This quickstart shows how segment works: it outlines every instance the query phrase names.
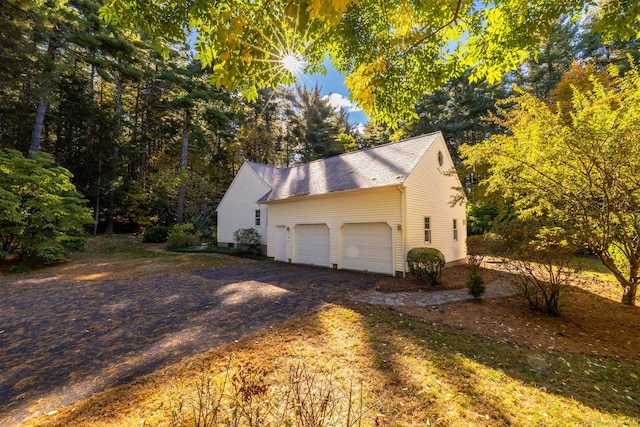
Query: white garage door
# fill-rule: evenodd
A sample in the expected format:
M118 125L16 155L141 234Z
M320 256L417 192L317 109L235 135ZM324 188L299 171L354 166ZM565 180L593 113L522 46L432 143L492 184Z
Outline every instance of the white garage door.
M312 224L310 225L297 225L295 228L296 239L295 237L296 249L296 263L309 264L330 267L330 237L328 225L323 224Z
M365 223L355 224L345 224L342 229L342 268L355 270L366 271L389 274L393 274L392 237L392 232L390 226L385 223Z

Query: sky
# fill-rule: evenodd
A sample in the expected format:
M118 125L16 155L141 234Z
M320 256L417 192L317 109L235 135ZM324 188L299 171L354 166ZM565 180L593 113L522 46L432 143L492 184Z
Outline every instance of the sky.
M357 128L362 128L365 124L369 122L369 118L356 104L349 100L349 91L344 82L344 75L340 74L331 64L327 58L324 64L327 70L326 75L318 74L303 74L298 77L298 83L313 89L317 83L321 90L321 94L329 98L331 105L337 108L344 107L347 111L349 116L349 120ZM192 32L188 37L190 44L194 45L196 38L195 32Z
M350 122L357 126L366 124L369 119L358 106L349 100L349 92L347 87L344 82L344 75L340 74L330 63L329 61L325 61L325 65L327 69L326 75L316 74L309 75L305 74L298 77L298 83L302 85L312 88L317 84L321 89L321 94L328 97L331 104L336 107L345 107L349 115Z

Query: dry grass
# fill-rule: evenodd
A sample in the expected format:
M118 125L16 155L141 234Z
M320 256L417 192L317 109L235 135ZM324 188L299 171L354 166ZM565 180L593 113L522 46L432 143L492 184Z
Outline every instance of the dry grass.
M46 275L68 280L94 281L105 280L128 280L138 278L160 276L165 274L191 271L196 269L213 267L240 261L228 256L216 254L194 254L170 252L164 250L164 244L141 244L141 236L123 235L105 235L91 239L86 252L71 254L69 260L26 273L21 275Z

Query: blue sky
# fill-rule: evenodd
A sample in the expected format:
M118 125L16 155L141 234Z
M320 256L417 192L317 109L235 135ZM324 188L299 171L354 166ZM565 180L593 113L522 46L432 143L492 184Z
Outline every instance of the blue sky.
M327 69L326 75L317 74L305 75L298 77L298 83L313 88L317 82L323 95L328 96L331 104L337 107L341 106L346 108L349 114L350 120L355 125L361 124L364 125L370 120L353 102L349 100L349 92L347 87L344 82L344 75L340 74L330 63L329 61L325 61L325 65Z

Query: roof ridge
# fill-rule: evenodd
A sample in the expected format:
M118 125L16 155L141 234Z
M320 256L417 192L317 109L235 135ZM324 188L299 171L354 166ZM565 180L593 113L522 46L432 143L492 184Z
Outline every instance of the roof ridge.
M283 200L294 197L302 197L362 189L368 189L401 184L405 181L430 148L441 136L441 131L417 136L400 141L381 145L290 167L281 169L261 169L264 176L268 176L273 190L263 197L261 201Z
M277 166L270 165L263 163L254 162L249 160L245 160L245 162L251 164L266 167L270 167L268 168L283 170L288 168L284 168Z
M441 130L419 135L393 142L389 142L382 144L357 150L325 158L317 159L306 163L302 163L298 164L285 168L278 168L284 171L285 170L289 170L303 166L326 161L331 159L344 157L377 149L411 141L414 140L431 136L441 134Z

